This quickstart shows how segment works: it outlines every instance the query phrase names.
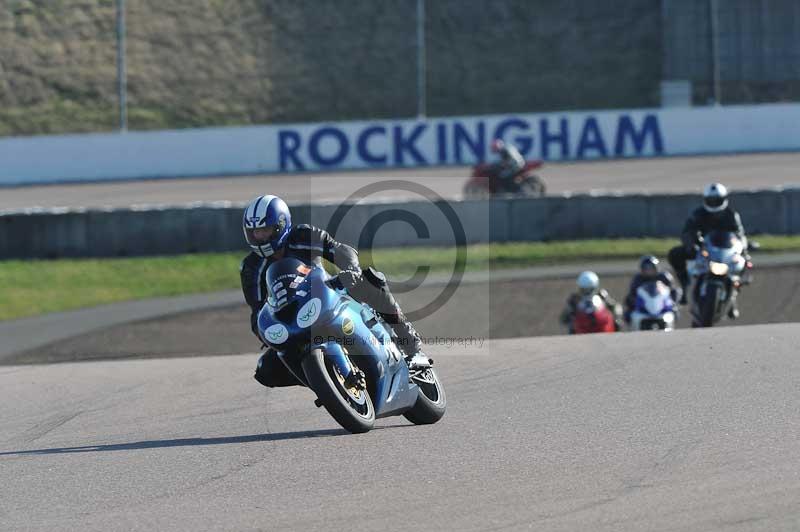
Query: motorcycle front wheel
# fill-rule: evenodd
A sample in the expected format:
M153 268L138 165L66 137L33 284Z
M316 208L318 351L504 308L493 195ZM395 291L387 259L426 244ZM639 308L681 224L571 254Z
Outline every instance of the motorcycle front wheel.
M411 379L418 387L418 397L413 407L408 411L404 413L405 417L414 424L432 424L437 422L444 416L446 409L446 397L444 388L435 372L431 367L426 369L412 374Z
M345 429L352 433L362 433L367 432L373 428L375 421L375 412L373 404L367 390L345 385L346 376L341 374L339 369L321 349L314 349L302 360L302 367L307 379L310 388L316 393L319 400L333 418Z
M530 175L525 177L524 181L520 185L520 191L523 195L527 196L540 197L545 195L546 191L546 185L537 175Z
M712 327L718 319L718 311L720 304L720 299L721 293L720 286L715 283L709 283L706 285L705 296L699 303L699 308L698 325L701 327Z

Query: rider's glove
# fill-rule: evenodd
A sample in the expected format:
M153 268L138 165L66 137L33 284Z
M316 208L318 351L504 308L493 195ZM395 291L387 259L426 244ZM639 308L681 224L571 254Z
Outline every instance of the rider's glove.
M346 290L349 290L363 282L363 278L362 274L360 270L343 270L336 276Z

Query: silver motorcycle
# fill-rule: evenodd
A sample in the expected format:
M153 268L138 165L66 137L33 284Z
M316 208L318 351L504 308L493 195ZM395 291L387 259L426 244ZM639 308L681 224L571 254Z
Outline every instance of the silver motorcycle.
M692 327L711 327L725 317L732 313L741 285L750 284L752 264L746 256L744 242L734 232L720 231L713 231L704 236L699 252L693 261L689 261L687 265L689 273L694 280L691 311L693 319Z

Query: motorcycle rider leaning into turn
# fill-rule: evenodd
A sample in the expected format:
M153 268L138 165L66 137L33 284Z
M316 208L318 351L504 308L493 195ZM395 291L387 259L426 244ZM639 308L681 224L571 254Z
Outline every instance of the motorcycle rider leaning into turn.
M680 290L676 285L672 276L669 272L660 271L659 266L660 262L658 258L652 255L645 255L640 259L639 266L639 271L633 278L630 285L628 293L624 301L625 310L624 313L624 320L627 324L631 324L631 314L636 306L637 292L639 287L646 283L659 281L665 284L670 290L670 295L673 300L677 301Z
M567 300L566 305L560 316L560 320L561 324L568 328L569 334L574 334L574 320L578 305L582 299L598 295L609 310L614 316L615 327L616 331L620 331L622 326L621 319L621 307L615 299L604 289L600 288L599 278L596 273L589 271L585 271L580 274L576 281L577 287L577 291L571 294Z
M734 232L741 241L744 247L744 254L747 258L747 240L740 215L729 204L728 192L725 186L719 183L712 183L705 188L703 194L703 205L695 209L686 221L681 235L682 245L674 247L669 251L668 260L681 284L682 292L680 304L687 305L687 293L690 281L686 261L693 260L699 251L703 236L714 230ZM729 317L735 320L739 315L738 305L734 303L729 313Z
M411 368L431 366L432 362L422 351L421 338L405 316L390 291L384 275L371 268L364 270L360 268L357 251L351 247L336 241L325 230L305 224L293 225L290 210L284 201L276 196L266 195L253 199L244 211L243 226L245 238L252 250L243 260L241 266L241 282L245 300L251 308L251 327L254 334L263 342L257 326L258 315L267 300L266 271L272 263L285 257L296 258L308 264L320 264L322 257L339 268L338 280L351 297L372 307L387 323L397 335L395 341L405 357ZM268 387L292 386L300 384L291 374L278 357L277 352L270 348L259 359L254 377L261 384Z

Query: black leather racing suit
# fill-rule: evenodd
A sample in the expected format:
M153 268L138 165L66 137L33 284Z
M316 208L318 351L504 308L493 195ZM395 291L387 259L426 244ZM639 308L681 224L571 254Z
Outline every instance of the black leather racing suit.
M686 261L694 258L700 237L714 230L734 232L742 241L746 252L747 242L744 228L739 214L729 206L718 212L710 212L701 206L694 211L686 221L681 235L682 245L672 248L668 255L668 261L674 270L682 287L685 291L689 283Z
M348 277L354 281L348 288L348 292L354 299L366 303L376 310L398 335L397 344L407 355L416 352L420 346L419 336L403 314L398 304L392 295L382 275L371 270L362 276L357 252L354 248L336 241L324 230L304 224L291 227L284 249L284 257L296 258L308 264L319 264L322 258L332 263L344 272L351 272ZM262 257L252 251L242 262L240 271L242 287L245 299L251 309L251 330L262 341L257 324L258 315L267 298L267 288L265 278L266 270L275 259ZM265 386L274 387L295 385L299 384L278 358L274 350L268 349L259 361L255 376L256 380Z

